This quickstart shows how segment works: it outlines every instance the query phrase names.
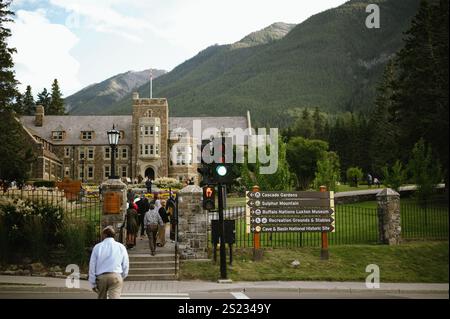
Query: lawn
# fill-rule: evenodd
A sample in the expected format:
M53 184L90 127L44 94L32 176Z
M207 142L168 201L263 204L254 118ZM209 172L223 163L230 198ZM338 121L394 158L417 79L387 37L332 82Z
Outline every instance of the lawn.
M229 278L235 281L284 280L315 280L338 281L364 281L368 274L365 270L367 265L376 263L380 268L380 276L381 282L415 282L448 283L448 241L443 242L411 242L402 244L398 246L376 245L333 246L329 248L330 258L326 261L320 260L320 248L313 247L295 248L264 249L264 256L262 261L252 262L252 249L235 249L233 259L233 265L228 267ZM197 279L214 281L218 279L220 272L219 263L191 261L182 261L180 275L181 280ZM297 269L291 266L293 260L300 260L300 265Z

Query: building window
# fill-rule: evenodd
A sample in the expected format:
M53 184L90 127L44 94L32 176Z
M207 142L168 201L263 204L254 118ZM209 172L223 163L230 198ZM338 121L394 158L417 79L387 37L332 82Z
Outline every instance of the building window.
M127 166L123 165L125 166L121 166L121 177L125 177L126 179L127 175Z
M82 140L92 140L93 136L93 131L82 131Z
M65 147L64 150L64 157L69 158L71 153L70 148L71 147Z
M125 146L123 149L122 147L122 159L127 159L128 157L128 150Z
M152 110L147 110L146 114L144 115L147 117L152 117Z
M90 160L94 160L94 148L89 148L88 151L88 159Z
M79 179L84 180L84 172L83 170L84 166L79 166L78 169L79 175Z
M143 155L143 145L141 144L139 145L140 149L140 155Z
M150 135L153 136L154 134L154 128L155 127L151 126L149 128Z
M111 151L110 147L104 147L104 159L109 159L111 158L110 153L110 149Z
M150 155L153 155L154 153L154 146L153 145L149 145L150 149Z
M104 165L104 178L109 178L110 174L110 171L111 169L109 165Z
M85 151L84 147L80 147L82 148L79 148L79 160L85 159L86 157Z
M53 131L52 134L52 139L56 141L62 141L64 137L64 132L62 131Z
M155 136L159 136L159 126L155 126Z
M149 134L149 126L144 126L144 136L148 136Z
M159 155L159 146L157 143L155 146L155 155Z
M87 174L87 178L89 179L93 179L94 177L94 166L90 165L89 165L87 170L88 170Z
M64 175L65 177L69 177L70 175L70 168L66 166L65 168L64 166Z
M144 155L149 155L149 146L150 145L146 144L144 146Z

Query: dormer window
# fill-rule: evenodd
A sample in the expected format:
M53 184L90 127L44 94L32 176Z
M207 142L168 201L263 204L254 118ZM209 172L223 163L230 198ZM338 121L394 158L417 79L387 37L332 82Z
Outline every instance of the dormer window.
M83 140L92 140L94 135L94 132L92 131L82 131L81 138Z
M64 138L64 133L66 132L62 131L52 131L52 140L57 141L62 141Z

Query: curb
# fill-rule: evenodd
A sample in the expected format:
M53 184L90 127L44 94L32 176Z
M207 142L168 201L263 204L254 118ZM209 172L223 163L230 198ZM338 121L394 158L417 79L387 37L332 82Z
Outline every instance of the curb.
M18 286L11 285L10 286L6 286L0 287L0 295L1 293L10 292L27 292L34 293L38 292L47 293L63 293L67 292L76 293L81 293L92 292L92 290L90 290L82 288L78 288L56 287L36 286L16 285Z

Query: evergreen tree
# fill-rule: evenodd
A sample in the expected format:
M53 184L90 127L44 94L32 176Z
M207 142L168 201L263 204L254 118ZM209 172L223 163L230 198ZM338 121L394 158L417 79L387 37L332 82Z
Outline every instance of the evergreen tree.
M23 115L24 113L24 96L19 92L17 92L17 94L15 98L15 101L13 107L14 112L18 114L19 115Z
M408 164L408 168L412 176L413 183L417 185L417 193L416 195L420 202L424 202L429 199L434 190L435 185L439 183L441 179L441 171L440 164L434 158L431 147L427 146L424 139L420 139L415 145L413 150L411 159Z
M61 93L57 79L55 79L52 85L51 99L49 109L49 114L52 115L63 115L65 111L64 108L64 101L62 97L62 93Z
M314 138L316 139L320 139L324 140L325 138L324 125L325 125L324 122L325 122L323 116L321 115L318 107L316 107L313 114L312 118L314 131Z
M396 61L397 78L395 82L396 86L392 97L393 103L390 111L393 118L393 123L400 128L400 143L403 149L412 149L414 144L422 138L435 149L439 151L438 155L444 167L448 168L449 139L448 68L448 30L449 26L448 13L448 1L431 2L422 1L418 12L412 22L411 28L406 32L405 47L398 53Z
M45 114L50 114L50 109L51 97L49 93L45 87L42 92L38 94L38 99L36 103L37 105L41 105L45 108L44 109Z
M23 100L24 111L24 115L33 115L35 112L36 102L35 104L34 98L32 94L31 87L32 86L28 85L25 92Z
M0 112L0 132L2 132L2 141L0 144L0 168L0 179L8 183L15 181L21 184L28 178L30 170L34 157L31 149L25 138L25 135L22 126L12 112Z
M0 0L0 111L9 111L14 109L14 105L17 95L17 91L16 87L17 83L13 69L14 65L12 55L17 50L8 47L7 38L11 36L11 32L10 29L6 28L5 24L14 21L10 18L14 13L8 10L11 1Z
M402 164L398 159L393 166L391 170L390 171L386 165L383 169L384 179L384 180L383 184L393 189L398 192L401 186L406 180L406 172L403 168Z

